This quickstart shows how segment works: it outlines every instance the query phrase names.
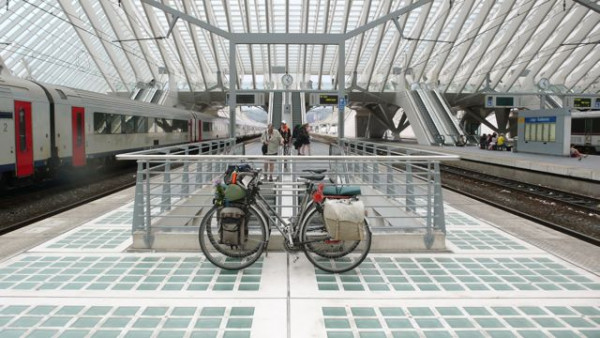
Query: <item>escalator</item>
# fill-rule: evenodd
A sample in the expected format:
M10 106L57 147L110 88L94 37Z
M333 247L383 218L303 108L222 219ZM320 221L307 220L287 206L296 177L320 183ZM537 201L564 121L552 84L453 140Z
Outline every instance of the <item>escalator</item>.
M439 131L418 91L410 91L410 94L414 101L418 112L423 121L427 131L434 144L441 144L445 143L445 139L443 135Z
M303 93L298 92L294 92L291 94L292 98L292 119L290 127L292 128L296 126L297 125L303 124L303 113L302 108L303 106L301 100L301 96Z
M436 91L429 91L429 96L431 100L435 107L435 111L442 121L447 129L453 137L455 142L457 142L462 134L458 128L450 115L451 113L442 102Z
M273 124L273 126L279 126L282 120L283 98L282 92L274 92L270 104L272 108L272 112L271 119L269 122Z

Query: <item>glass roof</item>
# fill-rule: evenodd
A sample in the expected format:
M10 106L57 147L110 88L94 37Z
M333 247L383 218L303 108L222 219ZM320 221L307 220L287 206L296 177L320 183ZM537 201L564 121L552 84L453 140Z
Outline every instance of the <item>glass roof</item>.
M402 0L173 0L167 1L145 0L59 0L55 1L35 0L0 1L0 59L15 76L99 92L131 91L139 83L147 83L153 80L165 89L176 88L181 91L202 91L215 89L220 80L227 85L229 73L229 40L182 19L176 21L170 33L173 17L150 3L163 4L229 33L266 33L339 34L348 32L418 1ZM600 93L600 13L575 1L553 0L432 0L397 18L398 26L390 20L345 41L345 86L351 85L355 73L359 89L375 92L400 90L417 83L452 93L466 93L486 90L526 92L536 90L540 79L547 78L554 88L576 92ZM236 61L239 87L245 89L282 88L279 77L287 71L294 77L293 89L336 89L338 45L304 44L286 44L238 45Z

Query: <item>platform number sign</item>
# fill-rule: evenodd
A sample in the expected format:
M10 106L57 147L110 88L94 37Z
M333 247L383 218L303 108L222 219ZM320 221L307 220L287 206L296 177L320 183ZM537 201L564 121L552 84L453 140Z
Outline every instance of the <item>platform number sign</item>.
M344 111L345 109L346 101L344 97L341 97L339 100L338 107L339 111Z

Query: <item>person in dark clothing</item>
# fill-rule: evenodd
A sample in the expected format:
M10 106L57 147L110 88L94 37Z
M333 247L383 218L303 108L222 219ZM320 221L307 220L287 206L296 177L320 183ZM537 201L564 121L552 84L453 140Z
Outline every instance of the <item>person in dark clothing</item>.
M296 146L298 151L298 155L309 155L310 153L310 141L309 128L310 128L308 124L303 124L298 130L296 140L294 145Z
M487 135L484 133L485 134L481 135L479 141L480 145L480 149L486 149L487 147L486 148L487 139Z

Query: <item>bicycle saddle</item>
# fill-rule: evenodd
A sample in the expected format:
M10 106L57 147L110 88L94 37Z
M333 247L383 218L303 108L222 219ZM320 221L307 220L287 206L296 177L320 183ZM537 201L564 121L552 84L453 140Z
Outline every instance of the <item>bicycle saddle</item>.
M308 176L299 176L300 178L312 181L320 181L324 179L325 175L310 175Z
M305 169L302 171L306 172L310 172L316 174L322 174L328 170L326 169Z

